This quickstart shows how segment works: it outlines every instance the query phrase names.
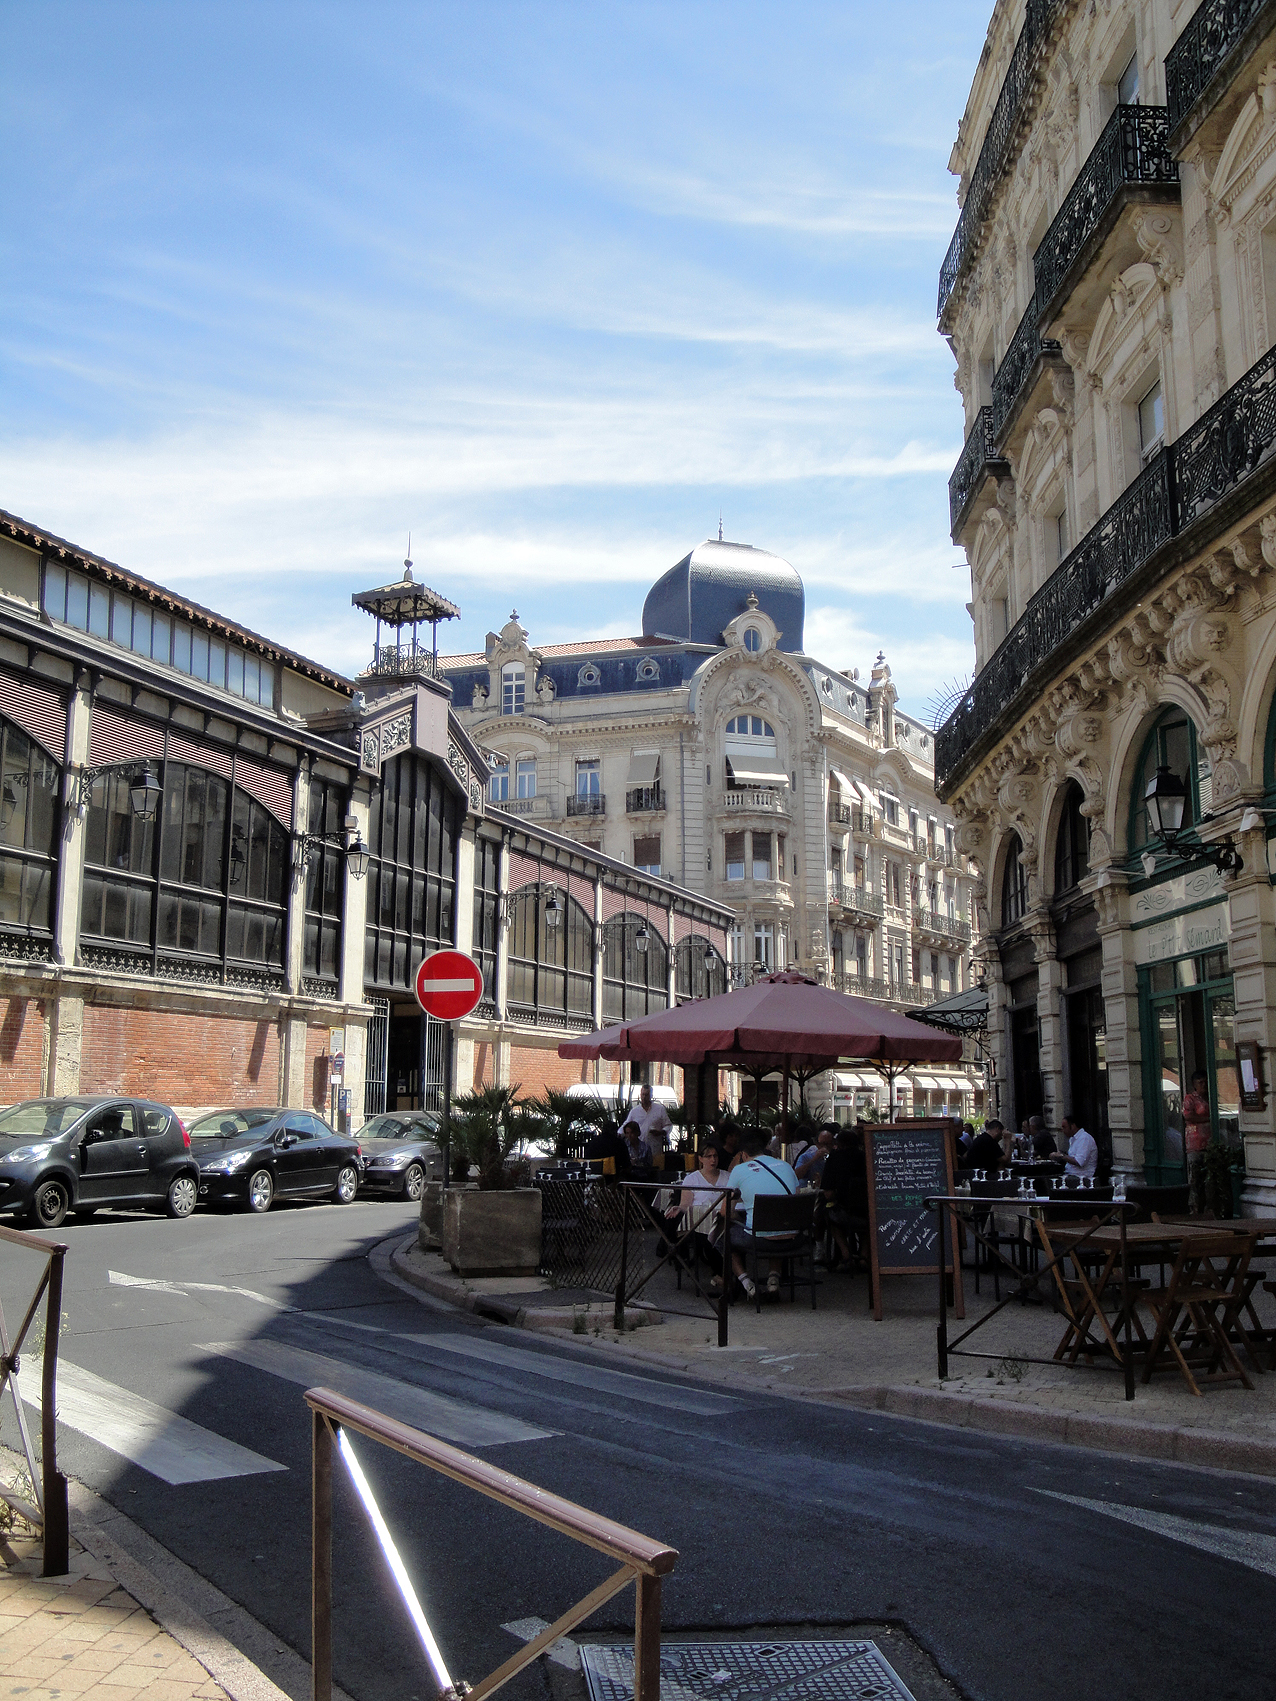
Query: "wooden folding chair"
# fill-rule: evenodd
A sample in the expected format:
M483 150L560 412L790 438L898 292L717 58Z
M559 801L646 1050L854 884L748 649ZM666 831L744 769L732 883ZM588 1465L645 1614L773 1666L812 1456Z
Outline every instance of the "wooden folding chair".
M1139 1293L1139 1303L1147 1306L1156 1319L1156 1329L1140 1380L1146 1385L1167 1347L1194 1396L1203 1393L1192 1368L1205 1369L1202 1379L1209 1387L1236 1380L1252 1392L1253 1386L1232 1346L1224 1322L1238 1310L1254 1242L1229 1235L1184 1236L1165 1288ZM1200 1265L1215 1258L1232 1261L1233 1281L1231 1292L1220 1288L1212 1270L1202 1271ZM1184 1318L1189 1326L1178 1328Z

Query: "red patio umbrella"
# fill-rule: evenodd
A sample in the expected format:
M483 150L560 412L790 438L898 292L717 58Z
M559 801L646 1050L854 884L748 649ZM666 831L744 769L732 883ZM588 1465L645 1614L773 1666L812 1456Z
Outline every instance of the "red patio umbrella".
M923 1062L960 1062L963 1043L959 1037L926 1028L871 1001L835 991L792 971L768 975L750 986L607 1027L559 1045L560 1057L638 1062L664 1061L690 1068L707 1064L739 1067L758 1074L778 1070L816 1071L834 1066L842 1058L874 1062L888 1067Z

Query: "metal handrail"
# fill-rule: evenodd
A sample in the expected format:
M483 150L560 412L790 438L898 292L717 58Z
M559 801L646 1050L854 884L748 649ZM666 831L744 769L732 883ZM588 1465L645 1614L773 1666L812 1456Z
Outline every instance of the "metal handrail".
M0 1304L0 1397L8 1385L35 1501L31 1502L0 1485L0 1499L12 1506L23 1519L41 1532L44 1576L63 1576L69 1570L69 1530L67 1480L57 1469L56 1434L56 1372L66 1245L18 1230L0 1227L0 1240L45 1254L44 1270L11 1345ZM19 1381L21 1349L42 1297L46 1295L46 1328L41 1360L41 1465L38 1469L25 1416Z
M331 1389L316 1387L305 1392L313 1427L312 1618L313 1701L332 1701L332 1468L334 1444L338 1444L384 1548L389 1534L341 1432L354 1431L618 1561L622 1568L486 1677L472 1686L452 1682L392 1544L386 1554L426 1649L441 1701L483 1701L632 1581L635 1585L634 1701L659 1701L660 1601L661 1579L674 1569L677 1550L544 1489Z

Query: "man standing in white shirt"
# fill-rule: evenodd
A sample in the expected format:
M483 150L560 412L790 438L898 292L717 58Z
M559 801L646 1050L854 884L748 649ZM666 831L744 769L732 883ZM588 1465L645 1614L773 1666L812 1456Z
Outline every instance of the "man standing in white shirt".
M1094 1178L1097 1170L1098 1150L1095 1140L1077 1120L1065 1115L1061 1120L1061 1128L1067 1143L1067 1152L1065 1168L1065 1176Z
M622 1132L633 1124L653 1155L666 1149L667 1139L672 1130L672 1124L664 1105L653 1101L651 1086L645 1083L641 1086L638 1102L631 1107L622 1127Z

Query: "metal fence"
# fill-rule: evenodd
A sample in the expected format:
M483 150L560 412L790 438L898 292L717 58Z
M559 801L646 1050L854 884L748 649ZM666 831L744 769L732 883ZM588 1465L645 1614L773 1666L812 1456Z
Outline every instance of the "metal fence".
M56 1438L56 1371L60 1327L65 1245L12 1229L0 1227L0 1244L6 1243L44 1255L44 1267L15 1335L10 1339L3 1310L0 1304L0 1399L7 1386L12 1399L31 1490L31 1499L13 1489L0 1486L0 1497L42 1536L44 1576L63 1576L69 1569L69 1537L67 1479L57 1469ZM27 1424L20 1381L22 1351L42 1301L46 1299L44 1337L38 1355L41 1385L41 1447L38 1461Z

